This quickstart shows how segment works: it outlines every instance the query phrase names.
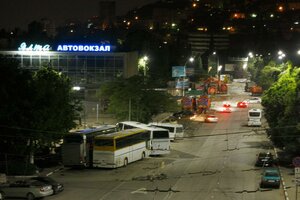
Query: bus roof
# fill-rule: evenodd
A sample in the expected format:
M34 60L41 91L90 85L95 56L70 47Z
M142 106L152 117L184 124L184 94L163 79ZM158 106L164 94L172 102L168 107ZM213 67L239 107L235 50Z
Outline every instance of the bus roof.
M150 125L139 122L133 121L122 121L124 122L120 122L120 123L128 125L135 127L144 129L145 130L153 131L156 130L160 131L167 130L162 128L151 126Z
M258 108L254 108L252 109L251 109L247 112L262 112L262 110Z
M172 127L183 127L183 125L182 124L172 123L168 123L156 122L152 122L147 125L159 126Z
M140 128L135 128L131 129L128 129L116 132L103 135L96 136L95 139L101 139L99 138L106 139L113 139L113 138L115 139L120 138L131 135L142 132L146 131L145 130Z
M87 135L85 134L93 133L97 131L100 131L113 128L117 128L116 127L115 125L99 125L101 126L97 126L85 129L77 130L73 132L70 133L80 134Z

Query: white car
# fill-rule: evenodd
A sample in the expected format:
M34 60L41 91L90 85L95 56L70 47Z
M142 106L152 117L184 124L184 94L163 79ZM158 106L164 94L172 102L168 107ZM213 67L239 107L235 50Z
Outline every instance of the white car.
M249 99L245 100L246 102L251 103L261 103L261 98L259 97L252 97Z
M17 181L13 183L0 185L0 196L2 199L11 198L25 198L29 200L34 200L34 199L52 195L54 192L51 185L50 184L46 184L42 182L35 180L34 180L28 179L30 180L25 180Z

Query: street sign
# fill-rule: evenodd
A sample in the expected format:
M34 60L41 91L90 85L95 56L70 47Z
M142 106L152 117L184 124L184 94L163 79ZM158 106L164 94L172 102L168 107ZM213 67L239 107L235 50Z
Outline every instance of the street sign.
M300 157L295 157L293 160L293 165L296 167L300 167Z

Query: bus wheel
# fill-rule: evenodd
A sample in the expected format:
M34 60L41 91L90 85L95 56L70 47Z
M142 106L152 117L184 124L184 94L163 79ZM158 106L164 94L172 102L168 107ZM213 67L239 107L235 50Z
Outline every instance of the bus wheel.
M126 157L124 160L124 166L125 168L128 164L128 159Z
M145 157L145 152L143 152L141 158L142 161Z

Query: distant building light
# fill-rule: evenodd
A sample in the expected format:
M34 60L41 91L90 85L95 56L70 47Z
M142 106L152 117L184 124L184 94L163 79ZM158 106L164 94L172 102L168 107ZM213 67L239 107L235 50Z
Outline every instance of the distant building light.
M251 16L252 18L256 18L257 16L257 14L256 13L252 13Z
M297 21L293 23L296 25L298 25L300 23Z
M174 23L173 22L171 26L174 27L177 25Z
M274 16L274 14L270 14L270 17L273 18Z
M137 16L135 16L135 19L138 20L140 18Z
M278 11L282 12L284 10L283 6L279 6L278 9Z
M81 88L79 86L75 86L71 89L75 91L80 91Z

